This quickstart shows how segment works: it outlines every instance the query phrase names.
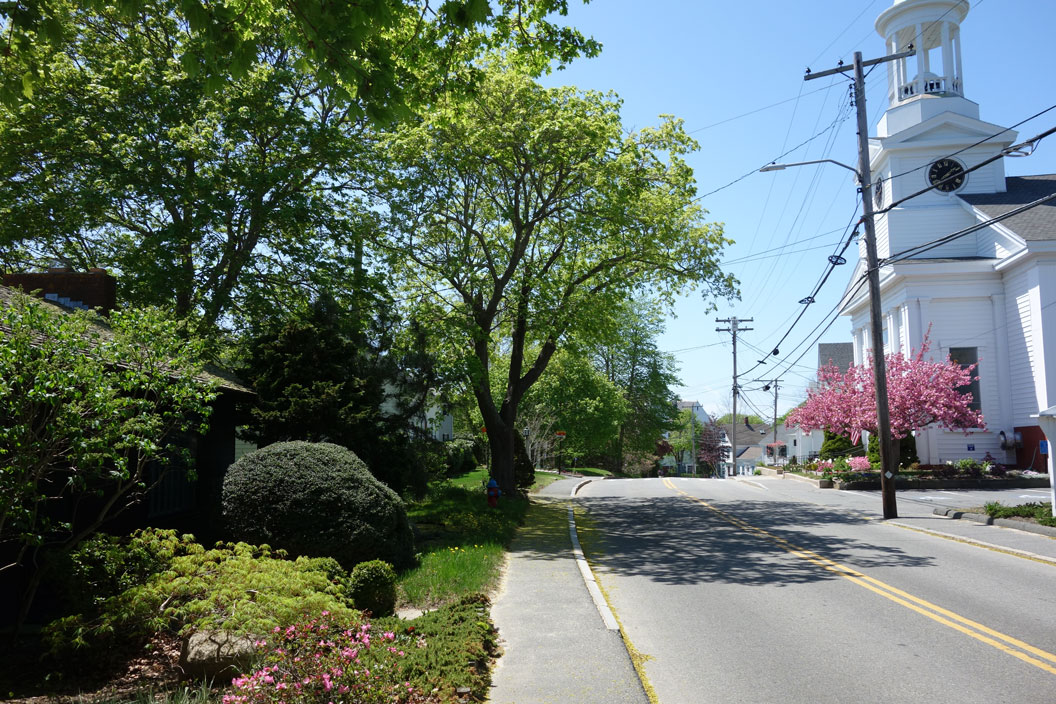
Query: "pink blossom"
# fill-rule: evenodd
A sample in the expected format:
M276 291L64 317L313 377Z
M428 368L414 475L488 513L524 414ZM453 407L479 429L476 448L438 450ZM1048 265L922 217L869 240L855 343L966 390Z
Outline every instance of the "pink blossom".
M892 437L901 438L932 423L951 430L985 429L985 421L981 413L970 408L972 394L958 391L974 379L975 364L965 369L948 358L941 363L924 358L931 346L926 335L920 350L910 358L891 353L885 357L887 376L889 414ZM877 432L877 419L874 377L870 363L851 367L844 375L832 364L818 370L818 389L808 391L808 397L804 404L790 413L785 422L790 426L797 426L806 431L822 429L851 438L856 443L863 431Z

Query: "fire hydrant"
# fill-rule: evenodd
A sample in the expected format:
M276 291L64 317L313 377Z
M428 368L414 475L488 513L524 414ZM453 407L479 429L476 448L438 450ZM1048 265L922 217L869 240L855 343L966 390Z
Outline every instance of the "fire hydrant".
M498 500L501 495L501 492L495 479L490 479L487 485L486 492L488 506L492 508L497 508L498 504Z

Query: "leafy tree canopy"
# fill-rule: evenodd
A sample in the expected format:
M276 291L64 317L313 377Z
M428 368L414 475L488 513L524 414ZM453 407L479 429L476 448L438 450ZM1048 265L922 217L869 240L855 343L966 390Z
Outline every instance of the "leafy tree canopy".
M544 89L517 68L492 64L474 98L444 100L418 124L404 126L387 140L387 156L397 166L384 192L391 217L391 236L383 242L421 320L431 321L435 343L470 379L487 431L500 487L511 489L513 440L519 403L569 336L601 329L612 306L648 289L666 302L684 288L702 286L705 296L734 296L734 279L719 272L717 256L726 241L719 226L706 224L696 203L692 172L682 157L697 146L676 119L666 117L660 126L625 135L620 121L618 102L610 96L568 88ZM491 391L492 356L496 349L506 350L511 360L498 404Z
M174 58L188 75L201 78L209 91L217 91L230 79L243 79L250 71L263 44L275 40L298 53L300 66L320 85L334 90L341 102L351 105L357 114L384 119L401 114L429 86L443 85L468 69L471 58L487 47L515 47L522 62L536 73L548 69L554 57L562 64L581 54L595 55L601 46L573 29L550 22L549 16L567 14L567 0L446 0L437 7L409 0L377 0L370 2L322 2L318 0L180 0L169 7L186 21L190 41L177 47ZM99 12L110 6L128 20L154 14L158 5L150 0L4 0L0 5L4 41L0 55L0 102L10 104L33 97L39 83L49 74L52 59L76 31L69 21L72 16Z

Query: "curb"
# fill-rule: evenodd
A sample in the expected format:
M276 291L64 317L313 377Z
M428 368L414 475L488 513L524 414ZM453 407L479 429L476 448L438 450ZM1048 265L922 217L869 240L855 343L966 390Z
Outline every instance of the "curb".
M983 524L1015 529L1046 536L1056 538L1056 527L1045 526L1023 521L1001 518L993 518L988 515L961 511L954 509L935 508L932 513L954 519L961 519Z
M573 506L569 505L568 510L569 531L575 559L586 587L605 625L606 629L619 632L620 628L616 619L603 595L582 549L579 540L575 522ZM578 491L593 480L587 479L578 483L570 492L570 498L574 499Z

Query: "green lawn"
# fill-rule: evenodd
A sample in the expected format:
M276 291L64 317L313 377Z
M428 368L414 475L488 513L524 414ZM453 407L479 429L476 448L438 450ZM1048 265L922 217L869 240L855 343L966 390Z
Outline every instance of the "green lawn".
M502 562L504 550L524 516L528 506L527 499L502 496L497 509L488 508L482 484L487 478L487 468L478 469L431 486L425 498L408 505L409 517L415 525L419 565L399 575L400 604L404 607L429 608L456 601L468 595L488 592L496 582Z

